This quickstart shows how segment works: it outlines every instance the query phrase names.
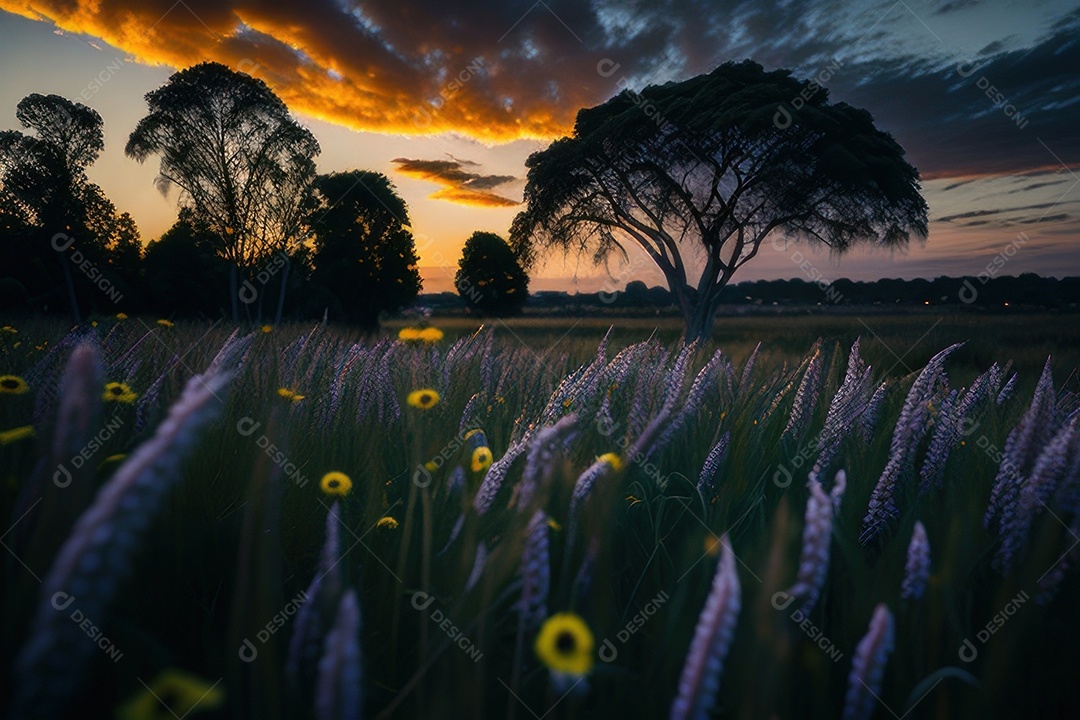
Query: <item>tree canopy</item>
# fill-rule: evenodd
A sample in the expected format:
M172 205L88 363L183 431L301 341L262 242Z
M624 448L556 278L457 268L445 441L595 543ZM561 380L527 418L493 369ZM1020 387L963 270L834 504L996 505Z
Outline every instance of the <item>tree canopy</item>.
M483 314L498 316L510 315L519 312L528 297L528 278L507 242L495 233L478 231L473 233L466 242L455 278L455 286L468 307Z
M369 329L377 328L380 313L398 310L414 300L422 287L417 258L406 205L389 179L380 173L358 170L318 176L314 183L314 203L307 217L307 225L315 242L313 281L324 286L336 300L335 314Z
M526 209L516 217L511 230L511 244L527 268L536 262L543 250L554 248L586 254L602 264L615 254L627 258L632 243L661 269L686 318L688 338L709 335L721 291L736 271L756 256L765 240L774 232L788 239L825 244L839 254L860 241L895 249L927 234L927 206L920 193L918 171L904 160L904 150L889 134L877 129L869 112L841 103L829 104L827 90L796 79L787 71L766 71L755 62L727 63L710 73L681 82L647 87L639 93L626 90L602 105L579 111L573 133L527 159ZM777 113L796 97L808 98L789 123L776 122Z

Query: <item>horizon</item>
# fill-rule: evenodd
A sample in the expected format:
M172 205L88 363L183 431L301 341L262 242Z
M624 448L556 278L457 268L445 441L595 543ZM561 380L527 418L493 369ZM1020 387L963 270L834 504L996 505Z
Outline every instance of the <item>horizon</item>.
M19 129L14 105L29 92L56 93L95 108L105 120L106 148L89 173L118 207L135 217L145 246L176 220L176 196L163 197L152 187L157 163L138 164L122 155L126 136L146 111L143 94L162 85L174 71L208 58L266 80L321 143L319 172L363 168L385 173L409 204L427 293L448 283L466 237L480 229L506 236L524 189L524 158L568 131L576 110L604 102L620 90L685 78L744 57L818 81L834 100L870 109L880 127L892 133L921 173L930 213L930 237L900 253L858 247L837 260L823 248L772 246L732 281L807 277L865 279L975 275L1006 253L1008 272L1058 276L1080 265L1077 175L1080 141L1070 129L1080 82L1067 68L1080 54L1080 5L1052 2L1018 9L1005 3L856 4L827 20L808 2L788 12L790 23L767 19L744 4L710 10L714 21L730 16L739 26L708 52L689 18L676 14L651 36L645 30L656 18L651 5L617 10L598 2L573 12L558 3L538 3L498 34L491 25L498 19L460 15L460 38L428 23L404 26L393 7L367 6L351 25L329 30L339 18L327 8L304 19L241 6L228 10L181 1L164 12L114 1L65 9L57 3L0 2L0 58L24 69L0 88L0 129ZM604 270L576 257L554 254L532 273L533 287L583 291L612 282ZM653 286L662 276L633 256L628 266L613 263L609 271L621 284L637 278ZM424 46L427 52L398 50L399 60L385 66L388 49ZM417 17L441 18L436 7L417 6ZM338 104L327 104L327 88L339 90ZM361 94L371 102L354 115Z

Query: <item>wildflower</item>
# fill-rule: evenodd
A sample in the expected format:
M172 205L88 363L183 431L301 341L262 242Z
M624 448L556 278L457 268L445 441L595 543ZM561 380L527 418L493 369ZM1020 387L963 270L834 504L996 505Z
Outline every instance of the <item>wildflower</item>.
M6 431L0 431L0 445L7 445L26 438L35 437L35 431L33 427L28 425L14 428Z
M305 396L285 387L282 387L277 390L277 394L281 397L294 403L304 399Z
M0 332L11 334L17 334L17 329L9 325L7 325L0 328Z
M273 329L272 325L267 324L262 326L261 327L261 332L266 333L271 333Z
M410 406L424 410L428 410L435 406L440 400L439 394L433 389L426 388L413 391L407 395L406 401Z
M423 464L425 469L430 472L434 472L439 469L439 464L433 461L428 461Z
M115 382L111 382L106 385L102 398L106 401L113 402L119 402L125 404L130 404L134 402L138 396L126 383Z
M882 679L887 659L893 648L893 617L884 603L879 603L876 607L867 633L859 643L852 661L843 715L844 720L865 720L871 716L875 699L880 693Z
M929 576L930 564L930 547L923 523L916 521L911 540L908 548L905 569L905 576L902 583L901 597L905 599L919 599L924 594Z
M418 335L418 339L426 343L432 343L437 342L443 339L444 335L443 331L433 327L428 327L419 331Z
M0 394L8 394L19 395L28 392L29 387L25 380L19 376L9 375L4 375L0 377Z
M321 657L318 663L318 673L315 685L315 716L321 718L359 718L361 714L362 699L361 694L361 650L359 641L360 611L355 589L349 589L340 599L332 628L325 638Z
M123 453L107 456L98 466L99 470L108 465L114 463L118 463L126 459L127 455Z
M549 527L546 514L541 510L536 510L526 529L519 573L522 581L521 595L518 604L522 626L531 629L537 627L548 614L547 603L550 587Z
M597 461L605 463L610 467L613 472L619 472L623 466L623 462L618 454L609 452L602 455L597 458Z
M215 709L223 703L224 691L215 684L211 685L196 677L177 670L165 670L152 683L135 694L118 712L119 720L155 720L173 717L184 717L193 711L202 711Z
M678 685L678 693L670 711L672 720L707 717L715 701L724 662L732 641L741 603L741 594L734 553L726 536L720 540L723 550L710 593L699 617Z
M405 327L400 330L398 334L398 339L407 342L418 340L420 331L415 328Z
M798 572L795 584L788 590L789 594L803 600L801 611L804 616L808 616L816 602L827 575L828 570L834 507L832 499L828 496L816 478L811 477L808 483L810 493L807 504Z
M486 447L478 447L473 451L471 459L471 467L472 471L478 473L486 471L492 463L493 457L490 448Z
M381 517L376 524L376 528L389 530L393 530L399 528L399 521L390 516Z
M115 314L115 319L122 321L128 319L128 315L122 312Z
M547 524L550 529L555 532L559 532L562 530L562 526L556 521L552 518L548 518Z
M159 319L155 322L159 325L166 328L171 328L175 324L167 319Z
M554 673L579 677L587 675L592 669L594 662L593 656L594 638L590 629L580 617L573 613L558 613L548 618L542 626L535 642L534 649L538 658Z
M325 494L333 496L345 496L352 490L352 482L347 474L337 471L333 471L325 474L320 481L320 487Z

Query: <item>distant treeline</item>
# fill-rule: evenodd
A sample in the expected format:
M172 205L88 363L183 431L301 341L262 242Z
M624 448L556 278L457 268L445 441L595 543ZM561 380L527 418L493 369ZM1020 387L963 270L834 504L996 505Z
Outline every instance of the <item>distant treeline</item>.
M910 307L947 305L985 309L1006 308L1054 309L1076 307L1080 302L1080 277L1056 278L1027 273L1019 276L1003 276L992 278L970 276L912 280L888 279L867 282L839 279L827 284L799 279L750 281L729 285L723 289L721 304L728 306L764 305L791 306L862 306L873 305ZM675 301L668 289L661 287L649 287L639 281L631 281L624 289L602 291L594 293L533 292L525 308L534 312L583 309L623 311L644 309L676 312ZM461 298L455 293L421 295L417 302L431 308L450 310L464 307Z

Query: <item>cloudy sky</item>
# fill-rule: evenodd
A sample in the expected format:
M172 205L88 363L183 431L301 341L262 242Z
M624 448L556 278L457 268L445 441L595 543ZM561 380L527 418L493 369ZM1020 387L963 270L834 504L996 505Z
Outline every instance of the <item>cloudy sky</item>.
M824 278L928 277L978 273L1004 252L1009 258L1003 273L1080 274L1080 2L1025 0L880 0L851 3L808 0L693 1L557 0L237 0L0 0L0 129L17 128L15 105L29 92L56 93L96 108L105 120L106 151L90 172L120 210L130 211L149 241L176 219L175 197L163 198L152 186L157 164L140 165L122 155L127 136L145 112L143 97L177 69L212 59L264 79L321 141L320 171L371 168L392 177L411 209L427 291L450 289L447 267L455 264L464 240L475 229L505 234L521 200L527 156L570 130L577 109L602 103L621 89L692 77L729 60L754 59L768 68L789 68L804 78L822 78L831 98L864 107L902 144L921 173L931 219L929 239L901 254L857 251L840 259L803 249L762 251L740 279L804 277L809 263ZM603 272L560 256L548 260L532 287L593 290L612 283ZM660 282L637 262L627 271L610 268L620 284L634 278Z

